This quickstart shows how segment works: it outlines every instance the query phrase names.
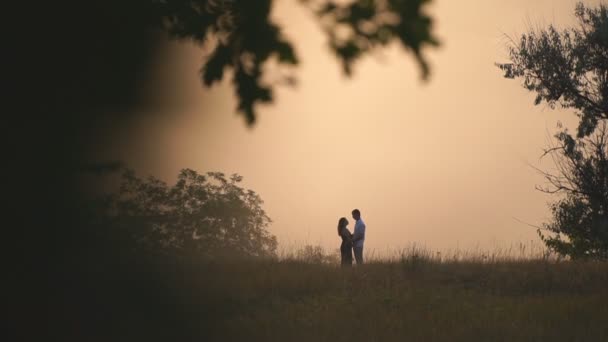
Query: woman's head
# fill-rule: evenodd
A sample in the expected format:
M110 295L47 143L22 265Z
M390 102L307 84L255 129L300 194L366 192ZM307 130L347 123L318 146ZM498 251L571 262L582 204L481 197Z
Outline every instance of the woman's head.
M339 219L337 231L339 236L340 234L341 236L341 230L347 226L348 224L348 220L344 217L343 217Z

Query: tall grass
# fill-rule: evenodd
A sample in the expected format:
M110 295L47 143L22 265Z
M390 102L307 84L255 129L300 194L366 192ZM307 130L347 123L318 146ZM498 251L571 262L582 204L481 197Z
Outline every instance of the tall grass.
M328 251L310 245L284 253L279 258L258 260L238 260L164 259L142 265L126 266L121 279L109 278L102 285L96 280L94 288L107 288L103 302L98 304L116 329L106 340L249 341L564 341L608 341L608 262L578 262L560 259L545 253L517 255L511 251L460 251L438 253L413 245L389 257L370 257L364 266L343 267L339 266L337 251ZM71 304L76 308L87 303L85 295L82 302Z
M179 292L188 294L182 303L199 313L197 324L205 332L201 336L208 341L465 341L608 341L608 265L603 262L572 262L541 253L535 257L513 254L511 250L488 253L459 252L446 255L413 246L390 258L373 258L361 267L343 268L338 265L336 254L325 255L323 249L305 246L291 254L285 254L275 260L194 263L193 269L182 272L187 278Z
M414 258L423 259L429 262L466 262L487 263L536 260L546 260L559 261L563 258L549 250L544 245L530 241L531 242L513 244L508 246L489 249L484 249L480 247L465 249L460 248L439 250L432 250L423 245L411 244L403 248L387 248L383 250L373 249L365 249L365 261L374 263L395 262ZM278 254L278 260L294 260L311 263L340 264L340 254L339 249L329 249L316 245L294 245L289 248L281 249Z

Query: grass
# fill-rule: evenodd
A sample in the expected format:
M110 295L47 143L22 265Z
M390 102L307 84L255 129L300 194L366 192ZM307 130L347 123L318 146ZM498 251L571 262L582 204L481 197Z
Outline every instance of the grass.
M344 269L332 262L332 258L310 260L286 256L280 260L195 262L167 267L167 282L173 295L171 302L181 322L188 325L194 340L209 341L495 341L608 341L608 262L573 262L553 258L517 259L498 254L461 257L445 256L412 249L392 259L375 260L363 266Z

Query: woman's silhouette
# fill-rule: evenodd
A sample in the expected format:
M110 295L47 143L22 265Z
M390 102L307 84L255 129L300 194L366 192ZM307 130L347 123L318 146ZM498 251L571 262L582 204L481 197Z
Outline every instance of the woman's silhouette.
M341 257L341 266L352 266L352 262L353 258L352 251L353 246L352 241L352 235L346 227L349 223L345 216L339 219L337 231L338 231L338 235L342 238L342 242L340 247Z

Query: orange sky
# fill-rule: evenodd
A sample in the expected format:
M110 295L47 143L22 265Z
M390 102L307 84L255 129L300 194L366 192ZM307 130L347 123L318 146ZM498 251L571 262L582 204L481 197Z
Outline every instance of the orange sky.
M279 0L273 15L296 47L301 63L296 72L299 82L297 89L278 88L275 104L258 108L258 124L250 130L235 112L236 105L228 80L211 89L202 89L198 74L204 52L188 43L166 43L142 92L151 98L141 109L142 118L123 123L117 139L106 147L105 157L122 159L142 174L150 174L172 182L181 168L242 174L246 185L259 193L265 201L265 208L274 221L271 228L283 247L310 243L332 248L340 244L334 230L340 216L350 217L351 208L360 208L368 227L366 246L379 252L416 243L435 249L474 248L504 248L519 242L539 241L534 230L513 218L538 225L549 216L546 203L552 198L533 189L543 180L527 163L541 167L539 157L558 121L576 122L573 114L533 105L533 95L522 88L519 81L506 80L493 63L506 61L506 35L516 38L532 26L573 24L575 0L436 0L427 10L436 20L435 32L443 44L439 49L426 51L433 68L429 83L421 82L415 60L396 46L357 63L353 79L343 77L337 61L328 51L324 37L313 18L293 0Z

